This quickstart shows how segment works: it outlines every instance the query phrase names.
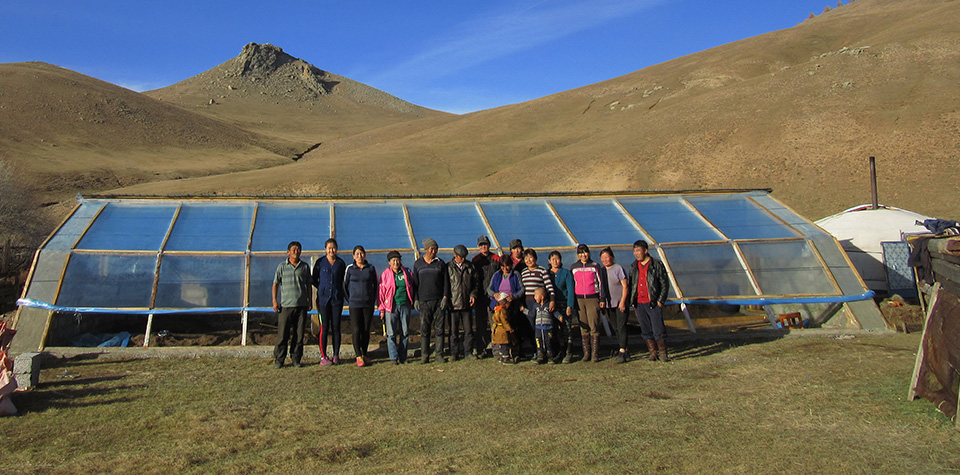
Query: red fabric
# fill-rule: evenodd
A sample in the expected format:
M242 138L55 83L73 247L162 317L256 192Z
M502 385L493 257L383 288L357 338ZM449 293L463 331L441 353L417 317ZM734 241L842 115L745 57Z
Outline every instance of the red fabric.
M646 303L650 303L647 278L647 272L650 262L648 261L646 265L639 263L638 264L637 293L637 302L642 304Z

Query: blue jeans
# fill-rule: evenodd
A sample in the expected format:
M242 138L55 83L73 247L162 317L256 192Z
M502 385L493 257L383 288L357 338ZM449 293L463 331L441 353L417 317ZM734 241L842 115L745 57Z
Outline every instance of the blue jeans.
M411 311L411 305L404 305L400 306L396 306L395 311L385 313L384 320L389 358L391 360L398 360L401 362L406 362L408 351L408 327Z

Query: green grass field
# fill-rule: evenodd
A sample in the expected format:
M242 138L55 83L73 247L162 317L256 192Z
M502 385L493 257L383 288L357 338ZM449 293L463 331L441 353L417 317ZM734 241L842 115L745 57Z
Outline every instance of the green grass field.
M311 359L306 367L275 369L267 358L169 358L137 359L116 355L47 359L38 389L13 396L21 415L0 419L0 461L5 473L316 473L320 471L374 473L447 473L451 472L570 473L960 473L960 432L927 401L905 401L919 335L863 335L845 341L826 336L735 340L701 340L677 345L676 360L665 364L636 360L620 366L611 362L537 366L529 362L507 367L490 360L429 364L320 367Z

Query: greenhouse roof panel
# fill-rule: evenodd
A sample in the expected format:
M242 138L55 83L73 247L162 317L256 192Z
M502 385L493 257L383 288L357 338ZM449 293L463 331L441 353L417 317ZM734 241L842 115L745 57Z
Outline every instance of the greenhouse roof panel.
M339 242L341 258L352 263L351 249L362 244L368 251L367 260L380 271L387 269L386 252L399 249L406 267L412 267L425 237L437 240L445 261L454 245L463 244L475 255L477 236L489 235L495 252L508 251L510 240L520 238L525 247L541 250L539 263L547 267L549 250L559 251L568 269L576 260L575 247L579 241L594 247L594 258L599 260L599 246L611 246L623 267L633 264L632 242L646 238L652 255L662 257L672 283L668 303L741 302L756 298L803 302L813 298L865 298L867 291L834 238L760 190L751 192L575 194L496 196L311 198L135 199L109 198L82 199L75 211L41 247L28 284L26 297L56 308L127 312L137 309L161 312L234 309L270 310L272 277L290 241L301 241L304 259L311 265L323 256L324 242L333 235Z

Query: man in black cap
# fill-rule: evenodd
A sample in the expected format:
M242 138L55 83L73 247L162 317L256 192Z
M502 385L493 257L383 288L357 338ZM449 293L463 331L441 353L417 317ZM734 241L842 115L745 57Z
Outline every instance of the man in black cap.
M472 308L479 294L480 278L471 261L466 260L468 249L462 244L454 247L454 259L448 263L448 274L450 285L450 316L451 320L450 333L450 354L454 361L461 359L459 333L461 326L463 329L463 356L471 355L478 359L473 333L473 319Z
M431 330L436 340L435 347L435 360L441 362L447 361L443 355L444 323L443 312L450 303L450 284L447 274L447 268L443 260L437 257L438 246L436 241L430 238L422 240L423 246L423 255L415 262L412 276L416 293L415 308L420 312L421 352L421 364L429 363Z
M513 270L520 274L526 267L523 256L524 251L523 242L519 239L514 239L510 241L510 247L511 257L513 261Z
M487 294L493 275L500 270L500 258L497 254L490 252L490 239L485 235L479 237L477 241L478 253L471 259L480 283L481 288L474 306L474 317L476 328L475 334L478 344L478 356L484 357L486 348L490 342L491 334L489 330L492 326L492 318L493 310L490 306L490 300Z

